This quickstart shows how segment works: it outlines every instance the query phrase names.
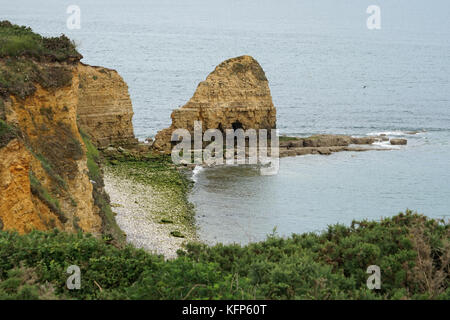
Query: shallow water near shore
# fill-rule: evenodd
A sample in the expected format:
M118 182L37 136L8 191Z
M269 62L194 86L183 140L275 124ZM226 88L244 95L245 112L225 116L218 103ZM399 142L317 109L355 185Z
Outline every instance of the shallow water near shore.
M321 133L344 134L363 136L386 132L390 137L406 137L409 144L391 151L343 152L327 156L312 155L281 159L279 175L261 177L258 172L247 168L231 167L197 170L195 177L196 183L190 197L196 207L200 238L208 242L245 242L261 240L276 227L279 235L326 229L327 225L339 222L348 224L353 219L379 219L411 208L432 217L450 217L450 19L450 4L447 0L425 1L415 0L379 1L382 17L382 30L371 31L366 28L367 8L373 1L350 0L345 2L332 0L302 1L225 1L195 0L187 2L175 1L128 1L125 9L122 1L76 1L82 11L81 30L66 30L66 9L70 2L52 0L47 7L36 1L18 0L2 4L0 18L30 26L38 33L56 36L63 32L78 43L85 63L117 69L128 84L135 114L133 121L137 138L143 139L170 125L170 111L187 102L198 84L223 60L244 54L252 55L262 66L266 73L277 112L277 125L281 133L300 136ZM426 130L414 136L405 133L416 130Z
M440 154L448 149L448 144L439 146L428 142L433 133L422 133L416 136L408 136L409 144L390 151L340 152L329 156L311 155L284 158L280 159L280 169L277 175L269 176L260 176L258 169L239 167L205 168L195 174L196 185L191 195L191 201L197 205L199 232L200 237L209 243L222 242L226 243L237 242L243 244L253 241L264 240L275 228L278 235L287 236L294 233L323 231L328 224L343 223L349 225L353 219L358 220L363 219L376 220L410 208L437 218L450 218L448 201L443 199L443 193L449 191L450 172L441 169L449 164Z

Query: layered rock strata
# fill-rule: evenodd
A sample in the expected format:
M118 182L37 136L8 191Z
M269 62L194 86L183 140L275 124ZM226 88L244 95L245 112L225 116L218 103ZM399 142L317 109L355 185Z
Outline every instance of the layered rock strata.
M177 129L186 129L193 133L195 121L201 121L203 132L209 129L220 129L223 133L227 129L272 129L276 127L276 110L273 104L267 79L263 70L257 61L249 56L241 56L224 61L215 68L204 81L199 84L192 98L182 107L173 111L171 115L172 123L170 127L158 132L152 147L159 152L170 153L172 145L171 138L173 131Z
M7 145L0 149L0 217L5 228L25 232L34 229L49 229L57 227L70 231L80 230L100 234L102 225L98 207L94 205L93 188L88 173L86 150L77 125L78 87L78 80L76 66L64 66L72 71L73 76L70 84L59 88L44 89L37 83L35 93L23 99L10 95L5 104L6 124L17 130L17 138L11 140Z
M80 63L77 68L79 80L78 95L78 107L77 111L80 127L89 134L94 144L101 148L110 146L127 145L134 144L137 142L134 136L132 121L133 113L131 100L128 91L128 87L121 76L114 70L101 67L93 67Z
M97 164L98 158L95 147L89 146L91 137L96 146L121 145L135 145L135 140L131 120L133 113L127 86L121 77L114 70L82 64L78 61L42 61L30 58L26 57L0 59L0 71L8 77L17 70L8 67L12 62L20 66L26 65L27 69L17 71L20 77L31 75L37 80L15 84L0 93L0 229L15 230L21 233L28 232L34 229L45 230L56 228L71 232L81 231L96 234L114 233L114 239L123 237L115 222L109 207L108 197L103 189L103 182L101 170Z

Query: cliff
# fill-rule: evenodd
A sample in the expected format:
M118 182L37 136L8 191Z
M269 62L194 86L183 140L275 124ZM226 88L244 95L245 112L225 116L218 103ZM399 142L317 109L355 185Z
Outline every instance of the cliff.
M101 220L95 207L92 195L93 188L87 173L87 160L85 148L76 123L77 97L76 89L78 84L75 74L69 86L47 90L37 84L35 93L24 99L11 95L5 104L6 124L14 127L18 132L17 137L13 139L4 147L0 149L0 172L6 173L1 176L1 192L0 205L4 210L0 211L0 216L4 223L4 228L27 232L30 228L43 229L53 228L55 224L49 223L43 218L37 223L40 213L40 209L23 211L21 207L24 203L19 199L29 193L47 203L50 211L59 217L59 223L66 230L75 231L78 227L85 231L100 233L101 229ZM10 216L24 216L22 220L27 226L17 223L8 224L4 221L20 222ZM10 189L18 191L10 193L11 197L7 196ZM17 159L12 162L7 160L12 157ZM22 193L20 197L16 197L18 193Z
M137 143L137 141L134 137L132 122L133 113L131 100L128 91L128 87L122 78L115 70L99 67L93 67L80 63L77 68L79 80L78 97L78 110L79 124L82 129L89 134L93 142L99 147L106 147L110 145L127 145Z
M263 70L257 61L249 56L241 56L224 61L215 68L204 81L199 84L192 98L182 107L173 111L171 115L172 123L170 127L157 133L153 146L155 150L169 154L171 150L171 136L173 131L179 128L187 129L193 133L194 121L202 121L202 130L217 129L223 130L240 128L246 129L271 129L276 127L276 110L273 104L267 79Z
M126 84L115 71L98 67L90 67L79 62L81 57L70 40L63 36L56 38L44 38L34 33L28 28L13 25L8 22L0 22L0 41L3 45L0 49L0 229L16 230L25 234L33 229L48 230L56 227L69 232L82 231L97 234L110 234L115 240L124 237L115 223L104 188L97 150L90 142L90 133L95 144L102 145L135 141L131 124L132 110ZM109 137L108 130L112 133Z

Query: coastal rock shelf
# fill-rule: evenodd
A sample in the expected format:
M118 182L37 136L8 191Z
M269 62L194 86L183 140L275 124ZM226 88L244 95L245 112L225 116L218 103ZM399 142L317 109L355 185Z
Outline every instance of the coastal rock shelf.
M279 153L280 157L314 154L328 155L335 152L346 151L358 151L381 150L390 150L390 148L376 148L372 145L376 142L388 141L390 139L384 136L375 137L354 137L343 135L315 135L310 137L302 138L281 136L279 144ZM391 145L400 144L406 144L406 139L391 139ZM403 140L398 144L397 140Z

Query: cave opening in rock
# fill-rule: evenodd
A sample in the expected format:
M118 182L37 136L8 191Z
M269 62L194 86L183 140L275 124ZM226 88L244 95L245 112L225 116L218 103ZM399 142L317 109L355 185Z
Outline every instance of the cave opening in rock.
M238 120L236 120L236 121L232 123L232 126L233 130L242 129L243 129L242 123Z

